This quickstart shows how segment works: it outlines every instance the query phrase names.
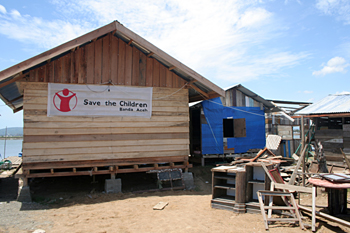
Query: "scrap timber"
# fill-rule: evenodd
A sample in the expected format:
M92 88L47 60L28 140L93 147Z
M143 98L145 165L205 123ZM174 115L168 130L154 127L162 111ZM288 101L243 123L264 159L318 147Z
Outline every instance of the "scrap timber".
M1 170L0 171L0 179L2 178L6 178L14 176L16 173L20 168L22 164L22 158L20 157L14 156L10 156L12 157L8 157L2 161L10 161L11 167L9 169Z

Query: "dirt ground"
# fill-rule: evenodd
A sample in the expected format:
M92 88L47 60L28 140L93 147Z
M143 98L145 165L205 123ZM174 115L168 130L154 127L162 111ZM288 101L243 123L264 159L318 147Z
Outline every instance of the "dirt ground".
M119 175L123 183L123 194L104 194L104 181L109 176L97 176L94 183L92 177L67 177L34 179L30 181L33 203L20 203L16 201L17 189L17 180L11 178L2 180L0 184L0 232L18 233L31 232L37 229L42 229L48 232L91 232L95 233L126 232L255 232L265 232L261 214L237 214L230 211L215 209L210 207L211 193L211 176L210 167L194 167L192 171L194 175L196 187L193 191L180 190L174 191L141 192L139 191L157 187L154 174L135 174ZM318 232L350 232L350 229L318 217L316 227ZM311 228L303 231L296 225L285 223L276 223L269 226L270 232L311 232ZM327 206L327 195L320 190L316 202L318 206ZM170 203L162 210L153 210L153 206L160 202L166 202ZM311 204L311 196L305 195L301 197L301 204ZM311 224L310 215L304 214L304 223Z

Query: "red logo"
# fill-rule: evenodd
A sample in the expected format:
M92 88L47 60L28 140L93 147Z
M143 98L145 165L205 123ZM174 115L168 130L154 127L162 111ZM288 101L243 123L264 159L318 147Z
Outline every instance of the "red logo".
M65 88L66 89L56 92L53 98L53 103L57 110L58 110L62 112L68 112L74 109L77 105L77 100L76 93L74 93Z

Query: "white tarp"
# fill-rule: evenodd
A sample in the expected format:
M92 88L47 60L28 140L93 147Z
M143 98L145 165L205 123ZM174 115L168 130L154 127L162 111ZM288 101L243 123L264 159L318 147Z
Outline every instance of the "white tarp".
M152 87L130 87L118 86L96 85L57 84L53 83L48 83L48 95L47 116L131 116L150 118L152 113Z

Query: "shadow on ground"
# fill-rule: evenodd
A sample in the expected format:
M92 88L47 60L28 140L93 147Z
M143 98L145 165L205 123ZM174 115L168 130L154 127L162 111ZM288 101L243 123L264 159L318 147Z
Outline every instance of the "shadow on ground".
M143 196L156 196L179 195L211 195L211 166L202 167L197 165L189 171L193 173L194 181L196 186L194 190L184 190L162 191L158 189L157 177L155 173L138 173L118 174L115 178L121 178L122 182L122 194L115 194L105 193L104 188L105 180L110 179L110 175L84 176L62 177L36 178L30 179L29 182L33 203L22 203L21 210L46 209L65 207L77 204L93 204ZM0 184L0 202L6 202L15 201L17 197L18 187L18 180L14 178L8 178L2 180ZM171 187L169 182L162 182L163 189ZM181 183L175 182L173 186L181 186Z

